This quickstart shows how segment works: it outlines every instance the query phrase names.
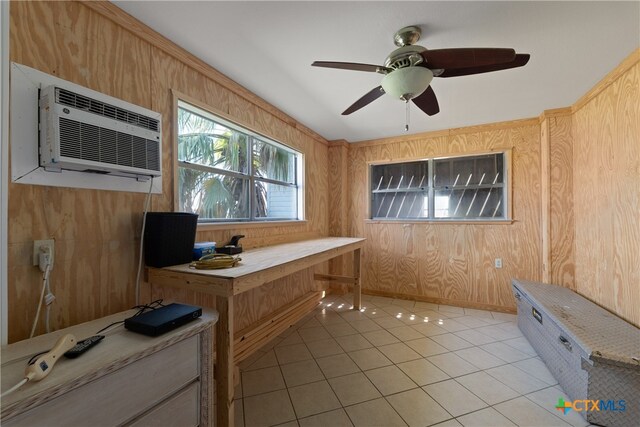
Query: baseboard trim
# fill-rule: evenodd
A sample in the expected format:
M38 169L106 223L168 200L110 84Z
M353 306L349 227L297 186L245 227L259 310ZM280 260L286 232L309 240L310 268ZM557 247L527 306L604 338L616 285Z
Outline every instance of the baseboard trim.
M466 301L429 297L420 295L404 294L368 289L362 289L362 294L366 295L379 296L398 299L411 300L422 302L455 306L466 308L485 310L514 314L517 312L515 307L508 307L470 301Z

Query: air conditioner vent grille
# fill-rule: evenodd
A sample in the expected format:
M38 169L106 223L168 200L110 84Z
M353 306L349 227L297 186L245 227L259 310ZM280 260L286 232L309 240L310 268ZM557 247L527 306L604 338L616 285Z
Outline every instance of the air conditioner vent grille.
M159 120L118 107L78 94L68 90L56 87L55 91L57 103L79 109L126 123L148 129L155 132L159 132Z
M147 153L147 165L149 169L154 170L160 170L160 164L159 145L156 141L150 140L146 140L147 149L146 147Z
M60 117L60 155L66 157L138 168L156 171L160 171L159 146L159 141L151 140L136 136Z

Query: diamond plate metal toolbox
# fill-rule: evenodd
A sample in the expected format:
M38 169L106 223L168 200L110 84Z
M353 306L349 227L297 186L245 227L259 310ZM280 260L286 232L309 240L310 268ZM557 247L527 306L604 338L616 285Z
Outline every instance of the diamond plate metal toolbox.
M518 326L564 390L573 402L581 400L598 401L597 410L592 402L579 404L575 407L591 423L606 426L640 426L640 329L630 324L569 289L553 285L514 279L512 286L518 309Z

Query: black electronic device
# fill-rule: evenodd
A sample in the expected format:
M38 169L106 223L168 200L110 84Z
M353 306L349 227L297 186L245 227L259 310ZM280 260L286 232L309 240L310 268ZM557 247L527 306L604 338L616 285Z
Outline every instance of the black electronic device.
M103 335L96 335L85 339L79 342L73 347L64 354L65 357L70 358L75 358L79 356L84 353L97 344L106 336Z
M225 245L221 247L217 247L216 250L217 253L221 253L231 255L242 253L242 247L239 243L239 240L246 236L242 235L234 235L229 242Z
M184 212L147 212L144 239L145 265L159 268L167 266L188 263L192 260L193 249L195 241L198 215Z
M172 330L185 324L201 316L203 310L199 307L175 303L170 304L142 314L125 319L124 324L125 328L134 332L150 336L157 336Z

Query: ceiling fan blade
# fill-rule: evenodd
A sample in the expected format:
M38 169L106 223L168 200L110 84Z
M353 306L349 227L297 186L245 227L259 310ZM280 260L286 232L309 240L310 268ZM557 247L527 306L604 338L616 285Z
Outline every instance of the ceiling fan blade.
M415 105L428 115L432 116L436 114L440 111L437 99L433 90L430 85L422 94L417 97L412 99Z
M452 49L445 49L427 50L421 53L426 62L425 66L430 69L443 69L447 70L452 69L476 67L493 65L511 62L515 59L516 55L515 50L508 48L454 48Z
M348 115L358 110L379 98L386 93L382 87L383 86L378 86L370 91L345 110L341 115Z
M392 71L388 68L383 66L368 64L345 62L321 61L316 61L311 64L312 66L321 67L341 69L358 71L386 73Z
M477 74L490 72L520 67L526 65L529 60L530 56L529 54L517 54L515 59L513 61L506 63L483 66L446 70L441 74L436 77L453 77Z

